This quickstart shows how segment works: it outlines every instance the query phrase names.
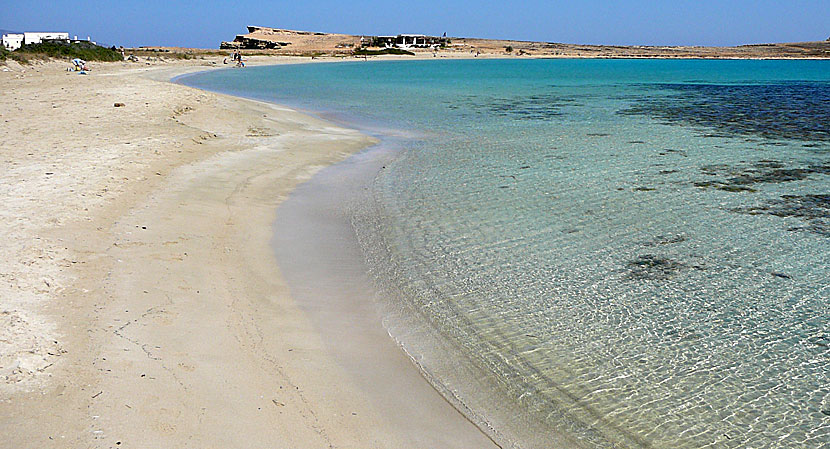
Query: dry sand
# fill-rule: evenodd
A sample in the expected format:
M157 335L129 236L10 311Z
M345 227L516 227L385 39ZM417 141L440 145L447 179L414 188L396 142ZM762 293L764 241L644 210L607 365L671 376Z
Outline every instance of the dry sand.
M0 436L3 447L195 447L199 448L266 447L426 447L486 447L493 444L433 392L423 398L424 385L400 393L402 399L423 404L423 412L409 428L391 426L387 410L379 411L353 376L335 361L332 351L288 293L269 245L276 208L295 187L321 169L373 143L369 137L284 108L196 90L166 82L174 74L205 69L205 60L152 65L120 63L95 64L89 76L64 71L68 64L54 62L25 67L10 63L0 74L1 189L4 204L0 211Z

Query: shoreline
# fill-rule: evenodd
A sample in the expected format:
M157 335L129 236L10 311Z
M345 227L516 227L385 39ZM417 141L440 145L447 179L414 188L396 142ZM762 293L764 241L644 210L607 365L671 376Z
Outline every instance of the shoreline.
M499 387L475 368L470 360L461 361L451 357L458 349L425 323L398 314L396 305L385 299L369 277L368 269L352 220L377 174L404 151L397 142L402 130L370 128L367 124L304 109L296 109L303 113L375 137L378 142L322 169L293 190L285 201L278 206L272 243L279 265L293 298L315 326L335 360L350 374L369 402L383 411L382 427L406 436L405 441L418 442L414 447L526 447L583 447L571 436L555 432L537 421L523 416L522 407L507 404L511 401L507 394L488 395L486 401L472 393L476 389L462 384L468 380L485 391L497 391ZM430 368L441 368L445 372L454 369L464 373L451 379L439 378ZM187 74L172 80L185 86ZM269 102L253 96L242 97L257 101ZM430 367L424 364L425 357L431 359ZM221 89L207 90L225 95ZM440 361L433 357L439 353L443 356ZM422 352L429 345L434 351Z
M20 447L110 447L115 445L186 446L275 446L415 447L399 435L376 425L384 420L333 358L308 319L290 296L269 247L275 210L294 188L322 168L342 160L375 141L363 135L279 106L202 91L164 81L172 73L211 69L197 61L150 68L125 63L98 64L87 78L64 71L64 63L52 62L3 73L0 82L9 94L3 110L2 136L22 135L3 152L10 164L3 174L12 203L3 218L7 222L28 222L3 236L6 259L4 296L34 294L16 302L4 301L3 317L15 325L3 349L0 370L4 400L0 402L0 431L8 443ZM50 127L30 126L24 116L27 112L50 122ZM286 58L262 58L267 62L283 62ZM19 265L29 257L36 262Z
M366 128L367 124L341 117L332 118L323 113L299 109L305 113L378 138L379 142L323 169L294 190L286 201L279 206L275 229L283 228L282 235L275 231L274 246L278 261L290 261L282 266L286 281L298 304L308 315L338 360L356 379L370 399L388 412L413 415L402 397L384 397L379 391L405 391L428 400L434 393L498 447L584 447L574 436L553 430L539 420L528 416L519 404L512 404L510 396L469 359L461 354L459 347L422 319L417 319L418 312L388 286L378 289L370 275L360 239L354 221L358 215L366 215L363 203L374 202L365 197L377 174L405 151L398 142L402 130ZM424 441L419 447L455 447L461 437L457 431L454 441ZM435 401L430 399L431 414L448 418ZM376 364L371 373L361 372L362 364ZM402 427L400 420L388 419L387 427ZM388 381L396 365L398 379ZM418 418L411 415L407 423L411 427ZM463 444L459 447L486 447L480 444ZM365 342L358 345L343 344L353 340ZM440 428L443 423L437 422L430 429ZM435 440L441 435L433 431L431 437ZM487 390L487 395L474 393ZM425 440L423 434L414 436Z
M279 206L272 245L292 295L314 324L337 362L350 374L372 404L383 412L383 427L405 436L407 441L418 443L413 447L503 447L515 447L495 433L479 428L481 423L459 410L460 403L442 393L422 367L388 329L386 307L370 279L352 222L354 211L378 171L396 157L398 149L390 148L382 142L362 150L346 159L323 169L308 181L297 187L286 201Z

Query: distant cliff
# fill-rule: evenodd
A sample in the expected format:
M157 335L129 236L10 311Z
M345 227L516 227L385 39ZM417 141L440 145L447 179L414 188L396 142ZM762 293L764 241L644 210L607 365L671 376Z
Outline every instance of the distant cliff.
M360 43L360 37L350 35L288 30L255 26L247 26L248 34L237 35L233 41L221 42L220 49L238 49L275 50L279 53L301 54L319 52L324 52L328 54L345 53L351 53Z

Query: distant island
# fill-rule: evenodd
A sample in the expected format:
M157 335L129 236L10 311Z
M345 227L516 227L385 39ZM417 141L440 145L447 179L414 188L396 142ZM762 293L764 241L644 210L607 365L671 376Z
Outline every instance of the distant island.
M537 57L588 58L696 58L719 59L821 59L830 58L830 40L810 42L754 44L729 47L683 46L634 46L592 45L453 37L412 34L400 34L393 36L352 35L290 30L257 26L247 26L247 33L238 35L233 40L220 43L220 49L244 50L267 54L348 56L364 50L394 48L414 53L421 52L453 53Z

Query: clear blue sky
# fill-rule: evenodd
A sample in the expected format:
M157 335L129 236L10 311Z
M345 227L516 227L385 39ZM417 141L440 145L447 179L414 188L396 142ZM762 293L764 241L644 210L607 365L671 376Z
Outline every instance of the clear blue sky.
M0 8L0 29L23 31L68 31L71 35L88 36L102 43L128 46L162 45L217 48L219 43L245 31L246 25L354 34L382 34L415 33L469 37L503 38L571 43L669 45L733 45L751 43L823 40L830 36L830 0L735 0L661 1L631 0L611 1L589 0L576 1L534 0L522 2L477 2L469 0L420 1L358 0L226 1L92 0L55 1L9 0Z

